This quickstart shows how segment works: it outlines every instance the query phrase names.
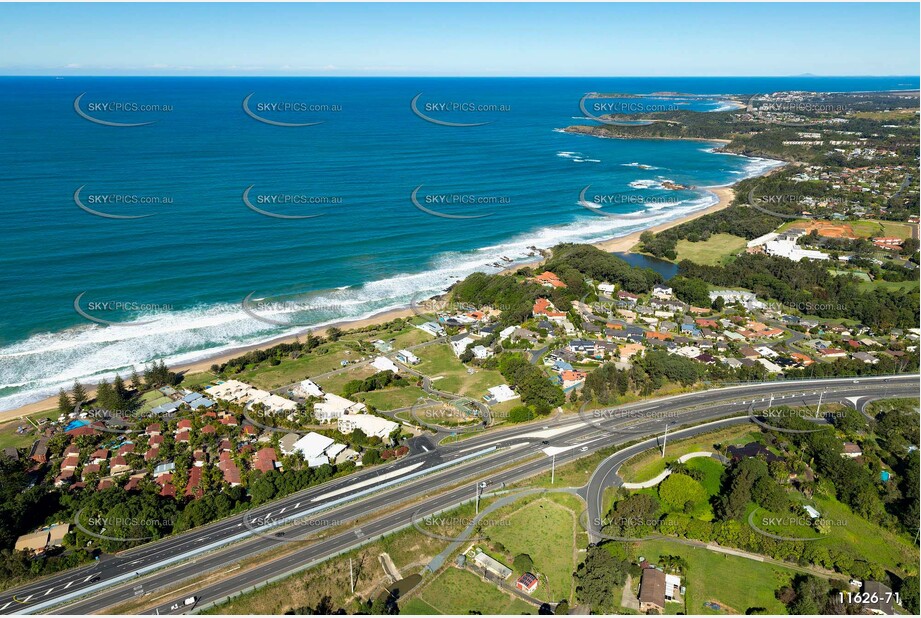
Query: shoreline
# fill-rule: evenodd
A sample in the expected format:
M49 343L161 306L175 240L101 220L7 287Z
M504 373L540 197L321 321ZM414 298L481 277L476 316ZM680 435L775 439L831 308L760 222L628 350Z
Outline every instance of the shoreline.
M171 371L187 375L208 371L212 365L222 363L251 351L261 349L267 349L282 343L289 343L309 332L319 336L323 335L331 328L336 327L345 330L365 327L384 323L399 318L411 317L414 313L410 307L403 307L384 311L362 319L337 322L322 327L314 328L306 327L292 335L281 336L261 342L236 348L205 357L199 360L170 366ZM704 189L717 195L719 201L713 205L667 222L622 236L587 244L592 245L609 253L626 253L639 242L640 235L647 231L658 233L684 223L721 210L731 205L735 197L734 182L731 186ZM57 394L16 408L0 412L0 425L23 417L57 408ZM546 258L529 262L519 263L502 270L498 274L510 274L525 266L533 267L541 264ZM782 166L777 166L755 177L769 175L786 166L787 162ZM84 384L89 396L95 396L95 386Z

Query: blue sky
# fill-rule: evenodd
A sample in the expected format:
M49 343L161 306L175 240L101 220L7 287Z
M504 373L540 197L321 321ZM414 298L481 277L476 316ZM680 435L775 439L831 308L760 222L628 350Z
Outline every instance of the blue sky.
M723 4L340 4L321 5L287 4L0 4L0 75L320 75L353 76L657 76L780 75L919 75L919 3Z

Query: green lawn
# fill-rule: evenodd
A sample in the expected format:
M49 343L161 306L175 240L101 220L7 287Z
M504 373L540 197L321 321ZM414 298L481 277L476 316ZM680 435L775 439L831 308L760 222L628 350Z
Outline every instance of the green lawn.
M433 379L433 388L478 399L483 396L488 388L505 383L504 379L498 371L474 368L474 373L470 374L467 367L455 356L451 347L446 344L430 346L419 350L415 353L422 361L414 368Z
M512 513L504 521L510 525L497 525L488 529L490 540L502 542L511 558L522 553L530 555L541 581L533 596L538 599L555 602L565 598L571 601L572 575L577 565L575 555L575 535L579 510L573 511L550 499L539 499ZM518 578L522 573L516 571L512 577ZM506 564L513 566L510 559Z
M428 608L444 614L452 614L467 615L472 609L484 614L536 614L536 608L525 602L501 591L493 585L485 582L475 575L465 570L449 567L439 574L416 598L421 600Z
M38 437L37 430L26 419L16 419L0 425L0 448L12 447L17 448L22 448L30 446ZM59 412L55 408L27 416L37 422L41 419L49 419L56 420L59 416ZM29 426L30 430L26 433L20 434L16 431L19 426Z
M688 562L688 572L684 582L687 587L686 600L686 614L709 614L718 613L704 607L703 603L709 601L718 603L725 608L724 613L744 614L747 609L753 607L763 607L773 614L786 614L786 609L774 596L774 590L790 583L795 573L784 568L744 558L686 546L668 541L655 540L639 543L635 550L637 556L642 555L653 563L662 555L679 555Z
M676 262L687 259L699 264L708 265L716 265L724 262L726 258L745 248L747 243L746 239L730 234L714 234L708 240L699 242L691 242L687 240L680 240L676 245L677 257Z
M860 282L859 287L862 291L866 291L885 290L889 291L898 290L904 290L908 291L913 290L917 291L919 287L919 281L915 280L911 280L902 282L890 282L879 279L874 281L866 281Z
M345 360L351 361L360 358L361 354L353 348L358 345L353 342L338 341L333 343L325 344L308 354L303 355L296 359L288 359L275 366L263 363L257 367L248 369L238 374L228 375L228 377L249 383L259 388L269 390L285 386L321 374L340 368L340 361Z
M427 395L421 388L414 386L403 387L357 394L352 398L369 404L380 410L389 410L412 406L421 397Z
M440 612L428 604L417 597L412 599L404 604L400 604L400 614L405 615L439 615Z
M619 474L626 482L642 482L653 478L666 469L666 464L685 454L698 451L714 451L714 444L719 443L726 445L740 445L759 440L760 431L753 431L750 425L737 425L720 430L669 443L666 450L666 457L662 459L660 450L653 448L635 456L623 464L619 470Z
M318 378L314 381L325 391L341 395L343 388L347 382L354 380L363 380L375 374L378 370L369 364L358 366L353 366L345 370L327 377Z
M702 457L692 459L686 462L688 468L694 470L699 470L704 474L703 478L699 481L703 487L707 490L708 495L713 496L718 494L720 490L722 475L725 467L717 460L712 458Z

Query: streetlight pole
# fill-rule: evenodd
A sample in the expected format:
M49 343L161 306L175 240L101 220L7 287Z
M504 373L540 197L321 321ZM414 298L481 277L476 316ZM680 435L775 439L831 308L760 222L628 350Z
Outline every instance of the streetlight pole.
M554 484L555 476L555 452L552 456L551 473L551 484Z
M662 451L662 456L664 459L665 455L665 452L667 440L668 427L669 425L670 424L666 423L665 428L665 433L663 438Z

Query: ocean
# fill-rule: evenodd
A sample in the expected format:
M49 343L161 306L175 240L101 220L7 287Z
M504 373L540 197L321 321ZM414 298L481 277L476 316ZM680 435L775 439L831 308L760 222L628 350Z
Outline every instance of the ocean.
M789 90L855 91L918 88L918 78L613 78L609 79L271 78L0 78L0 160L5 207L0 212L0 288L4 291L0 325L0 411L37 400L78 379L92 382L162 358L169 363L187 362L330 322L366 317L438 293L466 275L532 259L534 250L563 242L592 242L644 229L716 203L707 187L725 186L767 170L777 163L720 153L710 143L656 140L608 140L560 132L567 125L592 123L579 103L587 92L678 92L696 95L679 98L642 97L622 101L622 110L638 113L675 106L702 111L727 109L722 93L756 93ZM675 191L662 187L669 181L694 188Z

